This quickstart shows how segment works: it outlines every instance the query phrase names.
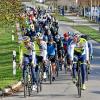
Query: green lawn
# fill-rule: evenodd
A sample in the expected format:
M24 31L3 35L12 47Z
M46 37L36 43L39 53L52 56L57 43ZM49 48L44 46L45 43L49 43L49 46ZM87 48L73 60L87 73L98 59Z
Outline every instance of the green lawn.
M73 28L82 33L85 34L89 35L89 37L98 42L100 42L100 33L97 31L93 29L88 26L73 26Z
M82 19L84 19L88 20L89 23L97 24L93 19L92 21L87 17L85 17L81 16Z
M55 17L56 17L57 20L62 21L69 22L73 22L73 21L69 19L64 16L57 14L53 13L55 14L51 14Z
M9 25L9 26L8 28L0 26L0 88L2 88L7 87L7 86L16 82L20 79L21 75L21 71L17 68L17 75L15 77L13 76L12 67L12 51L15 50L17 51L17 63L18 61L18 46L16 42L12 42L11 37L12 33L11 35L11 32L13 28Z

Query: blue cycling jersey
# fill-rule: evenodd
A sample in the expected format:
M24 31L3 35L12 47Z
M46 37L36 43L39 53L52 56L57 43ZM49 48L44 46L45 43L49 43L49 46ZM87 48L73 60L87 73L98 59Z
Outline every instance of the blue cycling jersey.
M52 44L48 43L47 46L47 52L49 56L55 56L56 54L56 48L55 43Z

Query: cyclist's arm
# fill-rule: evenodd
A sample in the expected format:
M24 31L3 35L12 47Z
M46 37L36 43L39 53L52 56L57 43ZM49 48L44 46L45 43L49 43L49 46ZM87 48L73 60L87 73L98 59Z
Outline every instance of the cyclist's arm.
M89 61L89 53L88 42L86 42L85 45L84 49L86 54L86 61Z
M75 44L71 44L68 49L68 52L70 56L70 60L73 61L74 57L74 52Z
M34 68L36 65L36 57L35 48L35 44L33 42L33 46L32 55L32 62Z
M22 44L20 44L19 49L19 63L22 64L23 60L23 51Z
M90 51L89 50L90 56L93 56L93 48L92 43L89 42L90 47L89 45Z

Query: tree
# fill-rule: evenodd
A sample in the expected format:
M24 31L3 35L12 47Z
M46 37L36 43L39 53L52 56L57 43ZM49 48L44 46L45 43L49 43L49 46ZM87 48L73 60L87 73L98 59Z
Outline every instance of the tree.
M18 19L18 17L22 10L21 1L19 0L0 0L0 23L5 24L13 23L14 22Z

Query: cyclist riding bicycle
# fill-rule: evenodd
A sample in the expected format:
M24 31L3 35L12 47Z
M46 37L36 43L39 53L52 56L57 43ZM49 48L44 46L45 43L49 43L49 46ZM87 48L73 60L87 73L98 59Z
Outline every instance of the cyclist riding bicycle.
M60 66L61 64L60 68L62 71L62 67L63 57L63 49L64 51L63 47L63 43L61 38L59 34L55 36L55 41L57 45L57 52L59 63Z
M56 61L57 48L56 43L54 41L52 35L48 43L47 44L47 50L48 58L51 62L52 70L52 81L56 80L55 79L56 69L55 59Z
M70 71L71 69L71 67L69 59L68 49L72 41L72 40L69 35L68 33L64 33L63 37L64 35L64 39L62 40L63 44L64 51L65 55L65 62L67 62L67 69L68 67Z
M89 52L88 45L87 41L83 38L80 38L78 34L75 34L73 38L73 43L70 45L69 52L71 62L73 62L72 71L73 82L75 82L76 78L77 80L76 71L77 73L77 69L76 66L77 68L76 62L79 61L81 62L81 67L80 65L81 69L82 83L82 89L85 90L86 88L85 81L86 83L86 67L85 63L89 63Z
M35 81L36 83L35 74L35 69L36 61L34 49L34 45L31 41L30 43L30 38L28 36L24 36L23 39L24 40L20 43L19 50L19 54L20 52L19 57L19 59L20 63L19 63L21 67L22 67L23 64L23 68L22 68L23 72L23 80L25 76L25 73L26 67L29 63L31 67L32 78L33 84L33 91L35 88L34 89L35 85Z
M93 58L93 47L91 41L89 41L89 39L88 35L81 35L81 39L82 38L86 39L88 43L89 53L89 62L91 62L91 61ZM90 64L88 66L88 74L90 74Z
M47 54L47 43L44 41L42 36L40 37L38 37L38 42L40 46L40 56L42 56L43 60L42 58L43 68L43 78L45 81L47 77L46 72L46 66Z
M82 38L86 39L88 43L89 52L89 56L90 62L93 58L93 48L92 43L93 42L89 41L89 36L87 35L81 35L81 39Z

